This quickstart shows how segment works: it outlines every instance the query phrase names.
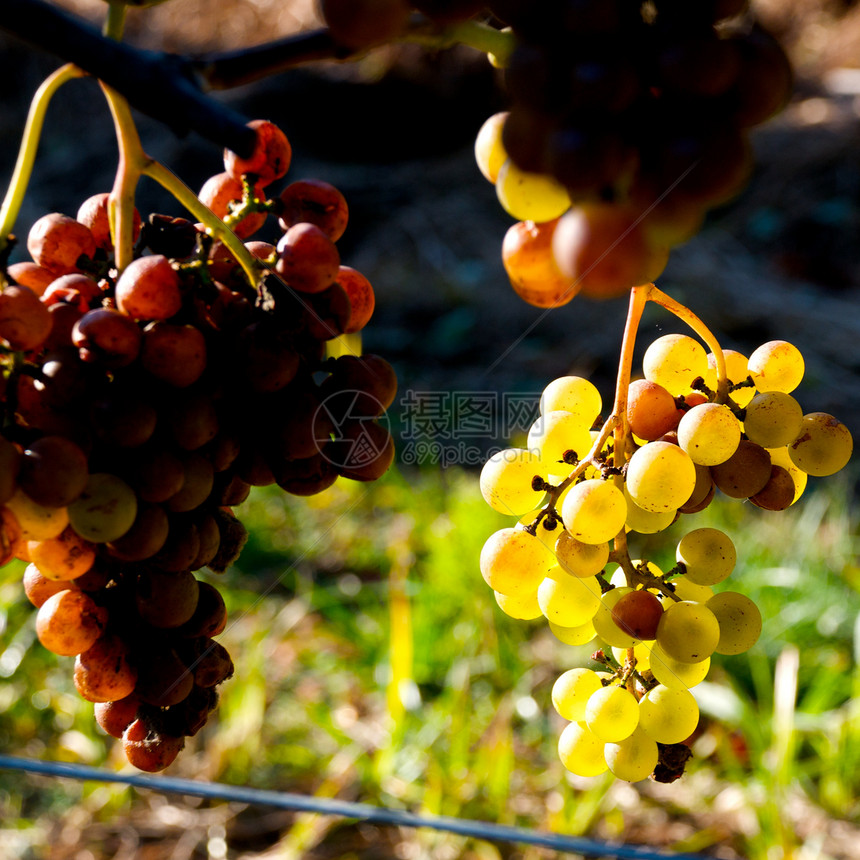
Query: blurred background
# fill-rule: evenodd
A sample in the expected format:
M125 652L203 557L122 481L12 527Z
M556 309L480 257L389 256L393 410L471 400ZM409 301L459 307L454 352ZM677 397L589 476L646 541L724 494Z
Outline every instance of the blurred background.
M860 595L855 464L833 479L813 481L800 503L777 515L722 500L683 525L724 527L738 545L740 561L730 582L757 602L766 621L761 642L748 654L715 662L708 682L697 689L703 714L688 775L672 786L580 779L565 773L554 752L560 725L548 696L555 676L588 660L588 650L560 644L540 622L515 622L499 612L476 567L481 545L506 519L487 509L476 487L481 457L458 448L454 423L436 444L369 487L344 481L307 501L260 489L238 511L252 536L238 564L218 579L233 621L221 638L237 665L215 715L169 771L173 775L341 798L688 851L734 860L853 859L860 831L860 714L857 710ZM627 299L598 303L580 299L548 314L523 304L508 286L499 254L509 219L473 163L473 137L486 117L506 106L496 71L467 49L434 53L401 45L379 51L354 64L319 63L215 96L250 118L267 117L283 127L295 148L289 180L313 176L336 184L350 204L350 224L339 245L343 261L365 273L376 289L377 310L364 335L364 348L393 362L401 391L389 414L396 437L405 433L408 396L481 394L497 406L507 397L532 405L479 444L499 448L528 427L540 391L552 378L570 372L586 375L611 397ZM744 195L710 216L702 233L675 252L659 285L702 317L726 346L746 353L774 337L791 341L803 350L808 372L798 396L806 411L831 411L860 433L860 146L860 6L848 0L754 0L756 11L789 49L797 69L796 95L785 113L754 133L758 170ZM0 772L0 857L63 860L115 858L543 858L550 852L325 818ZM71 683L72 660L49 656L35 638L32 609L20 587L20 567L0 568L0 752L123 768L122 753L99 730ZM116 155L109 114L95 82L68 83L52 102L17 235L49 210L74 214L83 198L111 187ZM182 53L237 49L319 24L312 0L174 0L159 7L129 12L127 39L140 47ZM10 37L0 35L0 178L10 176L30 96L59 62ZM221 152L193 134L183 139L140 116L144 148L196 189L221 168ZM660 563L674 554L680 525L640 543L642 554ZM141 212L185 213L145 179L137 203ZM678 328L656 308L643 321L638 356L655 336ZM57 0L56 4L99 23L106 7L101 0Z

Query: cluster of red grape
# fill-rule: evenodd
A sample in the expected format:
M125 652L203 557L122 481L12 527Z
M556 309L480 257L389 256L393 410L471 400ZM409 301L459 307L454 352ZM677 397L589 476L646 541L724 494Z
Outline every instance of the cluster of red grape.
M564 304L577 293L598 298L616 296L661 274L670 248L690 238L699 229L707 211L736 195L748 181L752 162L748 130L776 113L789 99L792 77L789 61L775 39L743 17L748 0L711 0L693 3L676 0L583 0L538 4L513 0L496 0L489 8L512 28L518 42L504 70L512 107L488 119L476 139L476 156L482 172L495 185L502 207L518 221L505 239L502 257L514 288L525 300L542 308Z
M38 609L36 627L41 644L59 655L75 656L74 682L82 697L96 704L96 720L110 734L122 739L127 760L144 771L166 768L216 705L216 687L233 672L230 656L213 638L226 628L225 603L216 588L194 576L204 566L221 573L237 557L247 534L230 509L247 498L251 487L273 484L302 497L325 490L340 476L367 482L381 476L393 459L393 439L377 419L395 398L396 379L390 364L376 355L325 358L326 340L363 328L374 308L373 288L360 273L341 264L335 243L346 227L348 211L340 191L322 181L298 180L267 201L266 186L286 173L292 151L285 135L270 122L255 121L259 145L249 161L225 152L225 172L208 180L199 197L245 237L274 212L284 233L276 245L247 241L246 248L266 264L260 286L251 286L234 256L199 224L155 214L142 226L135 212L135 259L116 272L107 193L86 200L74 218L53 212L34 223L26 242L32 261L10 264L0 299L0 383L4 424L0 442L0 537L3 563L15 557L28 562L24 591Z
M559 750L564 767L581 776L597 775L608 768L617 778L633 781L649 776L668 782L680 775L689 753L684 743L698 726L698 706L689 689L705 679L712 654L735 655L756 643L763 623L756 605L742 593L712 590L729 576L736 563L736 550L729 536L714 528L693 528L678 542L675 567L665 572L648 560L629 558L627 533L656 533L708 506L718 489L729 498L746 499L772 512L788 508L803 492L808 475L829 476L846 465L854 448L850 431L831 414L804 413L792 393L804 374L804 362L797 348L783 340L764 343L748 357L724 350L725 374L721 380L716 359L694 337L668 334L651 343L643 358L644 378L630 383L624 412L595 430L603 400L594 385L582 377L562 377L549 384L540 398L541 415L530 430L527 448L506 448L486 462L480 479L483 496L494 510L518 516L518 522L491 535L481 552L480 569L504 613L519 619L546 618L557 639L582 646L598 638L600 670L573 668L559 678L551 694L558 713L570 722L560 737Z

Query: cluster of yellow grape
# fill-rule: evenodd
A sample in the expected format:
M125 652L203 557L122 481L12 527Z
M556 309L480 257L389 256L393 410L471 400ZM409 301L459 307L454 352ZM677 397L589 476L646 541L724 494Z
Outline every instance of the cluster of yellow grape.
M738 592L712 590L731 574L738 556L729 536L714 528L694 528L677 544L676 566L665 573L650 561L629 558L626 533L656 533L708 505L717 491L769 510L784 510L803 493L808 475L831 475L849 462L853 437L844 424L825 412L805 414L791 393L804 375L804 362L798 349L785 341L766 342L748 358L731 350L708 354L697 339L684 335L666 335L651 343L643 358L644 376L617 392L613 414L601 427L602 396L589 380L569 375L550 382L540 398L540 416L529 431L527 447L504 449L485 463L480 480L482 494L492 509L519 517L516 524L490 535L481 552L480 569L503 611L516 619L546 618L554 635L567 644L582 645L600 639L596 655L606 672L577 667L562 674L552 690L553 705L569 723L561 735L558 752L565 767L577 775L594 776L608 769L621 780L636 781L652 775L667 782L678 777L689 754L684 743L697 728L699 711L690 689L706 677L712 654L735 655L750 649L760 635L763 620L753 601Z

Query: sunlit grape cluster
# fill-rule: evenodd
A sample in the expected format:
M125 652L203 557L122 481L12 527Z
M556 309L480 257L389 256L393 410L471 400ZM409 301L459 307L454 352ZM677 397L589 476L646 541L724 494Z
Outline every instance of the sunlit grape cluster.
M793 75L785 54L773 38L750 20L746 0L715 0L711 2L598 0L552 3L497 0L488 4L494 15L511 27L517 43L503 70L512 106L488 119L476 137L475 152L480 170L495 186L501 205L517 222L504 238L502 258L514 289L526 301L539 307L558 307L578 294L605 299L655 279L666 265L669 249L697 233L708 210L734 197L746 185L753 165L748 130L776 113L789 99Z
M122 740L127 759L141 770L158 771L170 764L216 705L218 685L234 672L228 652L214 639L227 624L225 603L217 589L194 574L203 568L222 573L238 556L247 535L231 509L247 497L252 486L272 485L299 496L318 494L341 476L365 482L379 477L393 461L393 443L387 429L376 420L395 398L396 378L388 361L373 355L326 358L326 342L364 327L374 308L373 288L359 272L341 264L336 243L346 228L348 211L341 192L324 182L300 179L269 198L267 188L287 173L291 152L288 140L272 122L255 121L259 145L249 161L225 152L225 171L206 181L199 198L246 239L272 215L279 219L282 234L277 244L248 241L244 247L264 265L259 285L252 285L236 257L200 224L153 214L142 227L136 215L134 260L117 272L107 192L85 200L75 218L54 212L36 221L26 240L32 260L9 264L0 298L0 384L4 424L0 442L0 563L16 558L28 562L23 587L37 610L36 629L40 642L55 654L75 657L74 682L106 732Z
M650 776L669 782L681 774L689 752L684 744L697 728L699 711L690 689L706 678L712 654L737 655L755 645L763 626L760 612L749 598L734 590L713 590L730 576L738 558L731 538L717 528L701 527L687 531L676 545L676 565L666 572L647 559L630 558L627 541L632 533L653 534L708 506L717 491L774 512L786 509L803 493L808 475L829 476L848 464L853 438L844 424L827 413L804 413L792 393L803 377L804 363L798 348L784 341L768 341L746 357L732 350L721 351L721 361L691 336L668 334L652 342L643 356L644 376L616 395L614 414L601 424L602 397L589 380L569 375L550 382L540 398L540 415L528 434L527 447L505 449L489 459L482 470L480 488L493 510L517 516L517 522L490 535L483 548L479 566L501 609L514 619L546 618L557 639L576 646L594 642L598 669L574 668L561 675L552 691L553 705L569 724L562 733L558 749L565 768L580 776L594 776L608 769L619 779L634 781Z

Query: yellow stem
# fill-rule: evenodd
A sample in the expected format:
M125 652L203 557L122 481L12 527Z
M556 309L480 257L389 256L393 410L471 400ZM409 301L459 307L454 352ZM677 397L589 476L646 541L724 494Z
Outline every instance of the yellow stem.
M6 245L22 205L32 171L47 108L52 97L62 85L68 81L86 75L83 71L71 64L67 64L54 72L41 84L32 99L15 167L0 212L0 249Z
M708 346L715 358L717 377L717 402L724 403L728 400L728 380L724 355L721 347L716 337L704 323L686 307L670 297L652 284L650 286L649 299L668 310L688 325Z
M113 118L119 154L119 161L113 189L110 196L109 211L112 238L115 250L115 263L119 272L123 271L133 259L133 219L137 184L147 165L151 160L144 151L128 104L125 98L102 82L102 87Z
M208 232L215 238L223 243L239 263L252 286L256 288L266 270L264 265L252 255L232 230L206 206L201 202L195 193L168 169L156 161L150 159L142 172L160 184L167 190L199 221L204 224Z

